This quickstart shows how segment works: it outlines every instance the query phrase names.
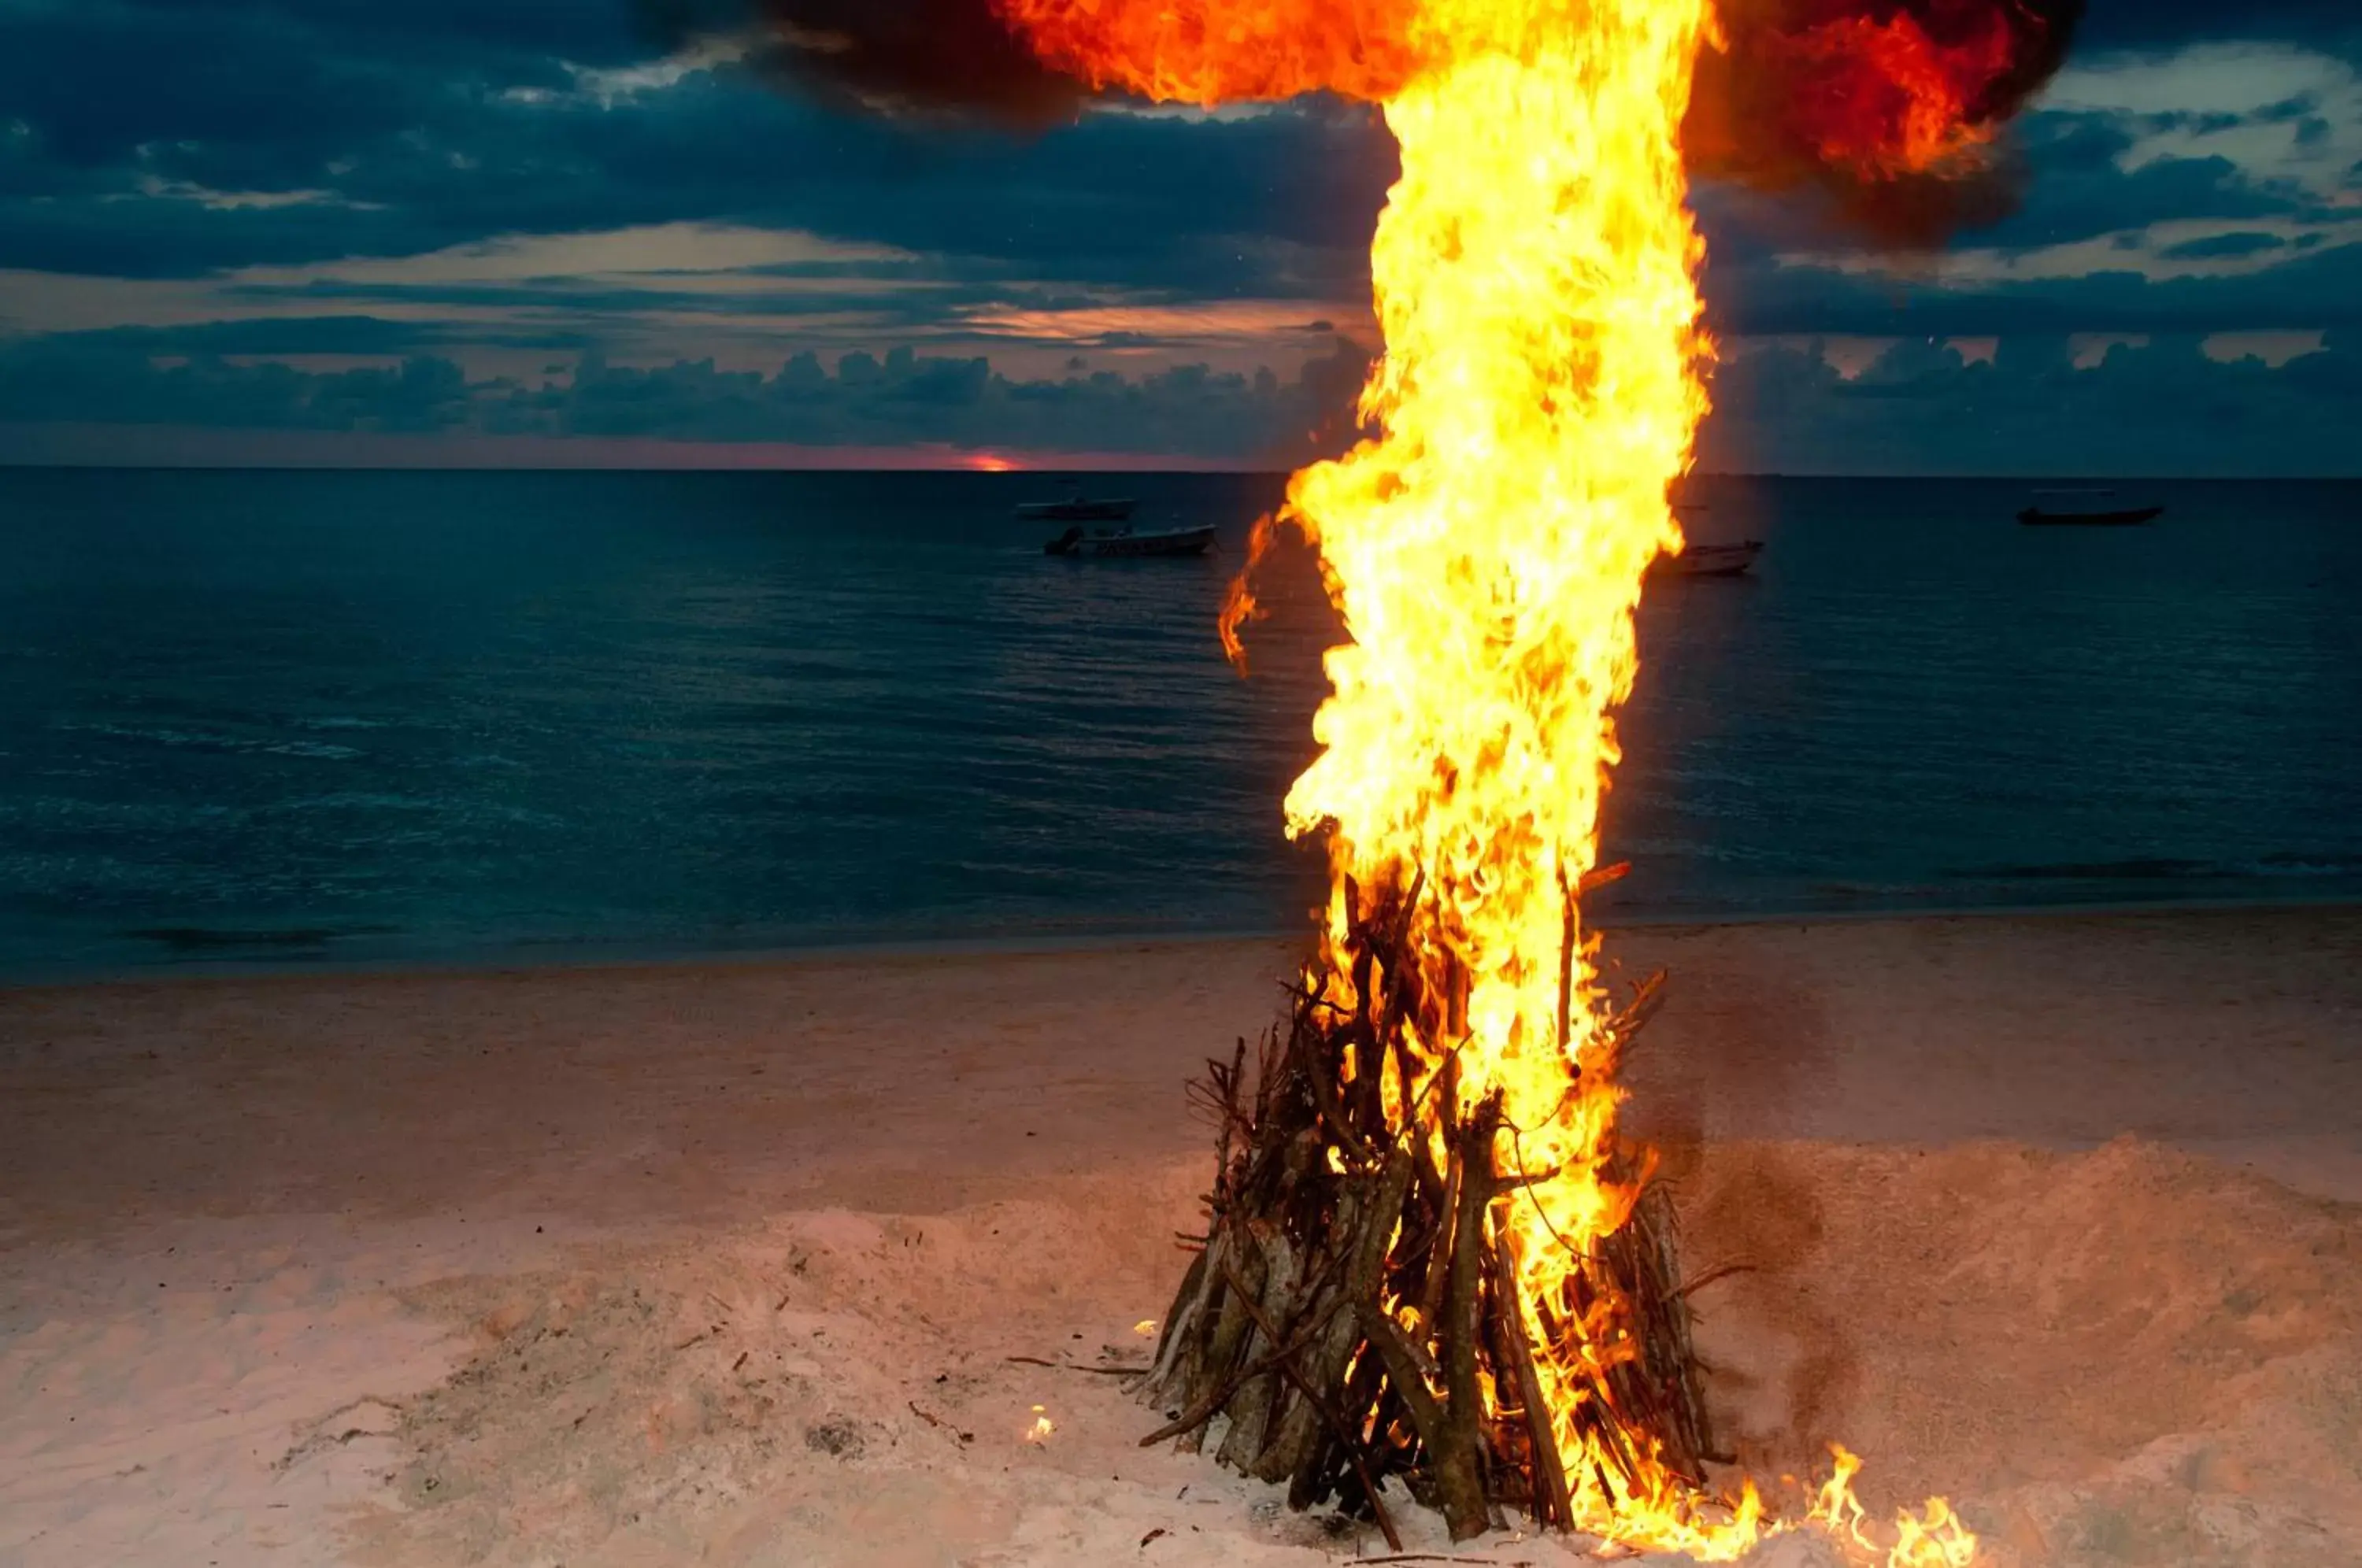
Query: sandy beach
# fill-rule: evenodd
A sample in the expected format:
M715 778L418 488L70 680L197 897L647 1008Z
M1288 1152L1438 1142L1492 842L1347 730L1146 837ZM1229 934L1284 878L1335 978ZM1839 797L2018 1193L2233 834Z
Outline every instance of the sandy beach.
M1270 1020L1293 948L1274 943L1175 943L1033 955L808 957L729 965L168 980L0 992L0 1564L19 1568L215 1564L1307 1564L1385 1551L1372 1531L1286 1511L1275 1493L1135 1440L1156 1423L1104 1370L1137 1362L1175 1281L1208 1154L1181 1090L1204 1056ZM2362 1543L2362 911L2279 911L1896 920L1640 930L1609 939L1624 970L1673 969L1673 999L1634 1062L1632 1122L1665 1145L1694 1268L1743 1264L1697 1297L1717 1420L1746 1465L1774 1490L1839 1438L1869 1460L1860 1491L1874 1508L1948 1494L2003 1564L2353 1564ZM1462 1549L1496 1562L1582 1562L1577 1545L1506 1533ZM1818 1562L1816 1543L1789 1538L1760 1551L1762 1562ZM1441 1550L1440 1526L1405 1506L1414 1549Z

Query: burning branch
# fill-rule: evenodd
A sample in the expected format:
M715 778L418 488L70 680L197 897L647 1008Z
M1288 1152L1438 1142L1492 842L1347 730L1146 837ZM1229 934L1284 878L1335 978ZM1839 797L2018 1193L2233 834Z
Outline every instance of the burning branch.
M1661 1471L1700 1487L1712 1443L1694 1371L1670 1207L1643 1179L1631 1222L1576 1258L1555 1295L1533 1300L1520 1275L1512 1211L1563 1173L1528 1169L1499 1090L1465 1101L1457 1053L1424 1047L1420 1029L1462 1007L1459 978L1418 962L1419 880L1409 893L1378 900L1354 922L1346 967L1357 983L1349 999L1310 976L1285 1035L1267 1039L1250 1102L1241 1054L1210 1066L1220 1132L1206 1248L1181 1283L1142 1394L1174 1414L1144 1441L1199 1446L1221 1420L1218 1457L1248 1474L1287 1485L1297 1507L1345 1496L1399 1546L1380 1487L1392 1475L1441 1510L1455 1539L1480 1533L1507 1504L1561 1529L1602 1527L1601 1501L1658 1495ZM1587 1368L1578 1389L1551 1389L1538 1346L1553 1364ZM1626 1149L1620 1163L1642 1170L1646 1156ZM1579 1481L1568 1473L1569 1452L1585 1465Z

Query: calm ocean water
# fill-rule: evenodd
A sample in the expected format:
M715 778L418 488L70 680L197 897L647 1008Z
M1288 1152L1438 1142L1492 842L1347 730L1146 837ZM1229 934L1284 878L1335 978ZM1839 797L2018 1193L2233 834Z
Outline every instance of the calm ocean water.
M0 471L0 972L17 977L174 964L519 960L864 942L1294 929L1313 892L1312 867L1278 835L1277 798L1303 761L1330 618L1301 560L1286 564L1252 682L1227 671L1210 633L1226 562L1078 564L1048 559L1010 506L1054 487L1024 475L199 473ZM1768 540L1756 579L1661 584L1642 610L1645 668L1610 813L1611 851L1639 861L1616 906L1627 917L2362 894L2362 485L2328 483L2133 483L2171 508L2154 529L2020 529L2018 482L1702 480L1693 536ZM1142 522L1211 519L1239 540L1277 479L1130 475L1096 483L1141 497Z

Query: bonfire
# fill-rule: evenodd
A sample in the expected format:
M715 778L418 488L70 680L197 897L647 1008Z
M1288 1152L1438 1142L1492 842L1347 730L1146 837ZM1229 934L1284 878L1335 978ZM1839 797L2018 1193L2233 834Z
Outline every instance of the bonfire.
M1697 278L1704 250L1686 205L1688 156L1766 174L1830 169L1854 183L1943 176L1972 166L2053 25L2021 0L1800 0L1712 12L1699 0L1001 0L1001 14L1043 60L1095 85L1199 105L1330 90L1380 104L1402 160L1371 254L1385 352L1362 400L1370 439L1294 477L1286 508L1256 532L1292 525L1315 546L1350 640L1329 652L1317 757L1286 800L1291 833L1325 835L1332 878L1318 941L1283 1029L1214 1067L1205 1096L1222 1131L1207 1230L1167 1319L1145 1391L1171 1418L1151 1440L1214 1446L1221 1462L1287 1487L1298 1507L1341 1497L1395 1536L1385 1484L1397 1477L1465 1539L1518 1508L1544 1526L1727 1560L1778 1528L1749 1482L1718 1483L1672 1212L1647 1151L1619 1132L1619 1058L1661 995L1661 977L1611 996L1583 902L1618 869L1598 867L1601 809L1617 752L1614 717L1638 670L1633 613L1650 559L1683 544L1668 501L1708 404ZM1852 1458L1842 1452L1809 1518L1896 1563L1965 1563L1975 1542L1939 1500L1874 1528L1851 1497ZM1228 644L1256 607L1243 576L1223 617ZM1703 57L1718 77L1713 102L1693 105Z

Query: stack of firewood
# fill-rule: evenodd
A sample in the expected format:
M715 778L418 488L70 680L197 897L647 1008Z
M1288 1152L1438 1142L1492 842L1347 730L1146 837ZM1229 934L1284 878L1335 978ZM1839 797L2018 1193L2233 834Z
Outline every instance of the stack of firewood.
M1170 1418L1145 1443L1172 1440L1264 1481L1286 1482L1297 1509L1341 1498L1400 1543L1381 1496L1383 1482L1396 1475L1462 1540L1499 1522L1507 1505L1562 1529L1618 1497L1658 1495L1667 1482L1699 1484L1712 1443L1698 1386L1671 1206L1661 1188L1646 1185L1628 1223L1573 1260L1557 1299L1523 1300L1506 1236L1508 1206L1541 1174L1520 1171L1500 1097L1463 1095L1452 1061L1416 1058L1412 1038L1448 1041L1465 1009L1465 982L1429 944L1421 961L1408 951L1418 909L1417 883L1405 893L1364 902L1344 947L1345 988L1307 976L1284 1031L1275 1028L1251 1065L1245 1041L1196 1088L1220 1132L1207 1229L1169 1313L1142 1395ZM1535 1364L1538 1344L1558 1364L1594 1369L1551 1410ZM1654 1010L1661 975L1604 1025L1618 1046ZM1423 1084L1414 1115L1381 1088L1391 1056L1396 1084ZM1626 1179L1646 1181L1645 1151L1618 1151ZM1585 1456L1583 1474L1568 1474L1567 1453Z

